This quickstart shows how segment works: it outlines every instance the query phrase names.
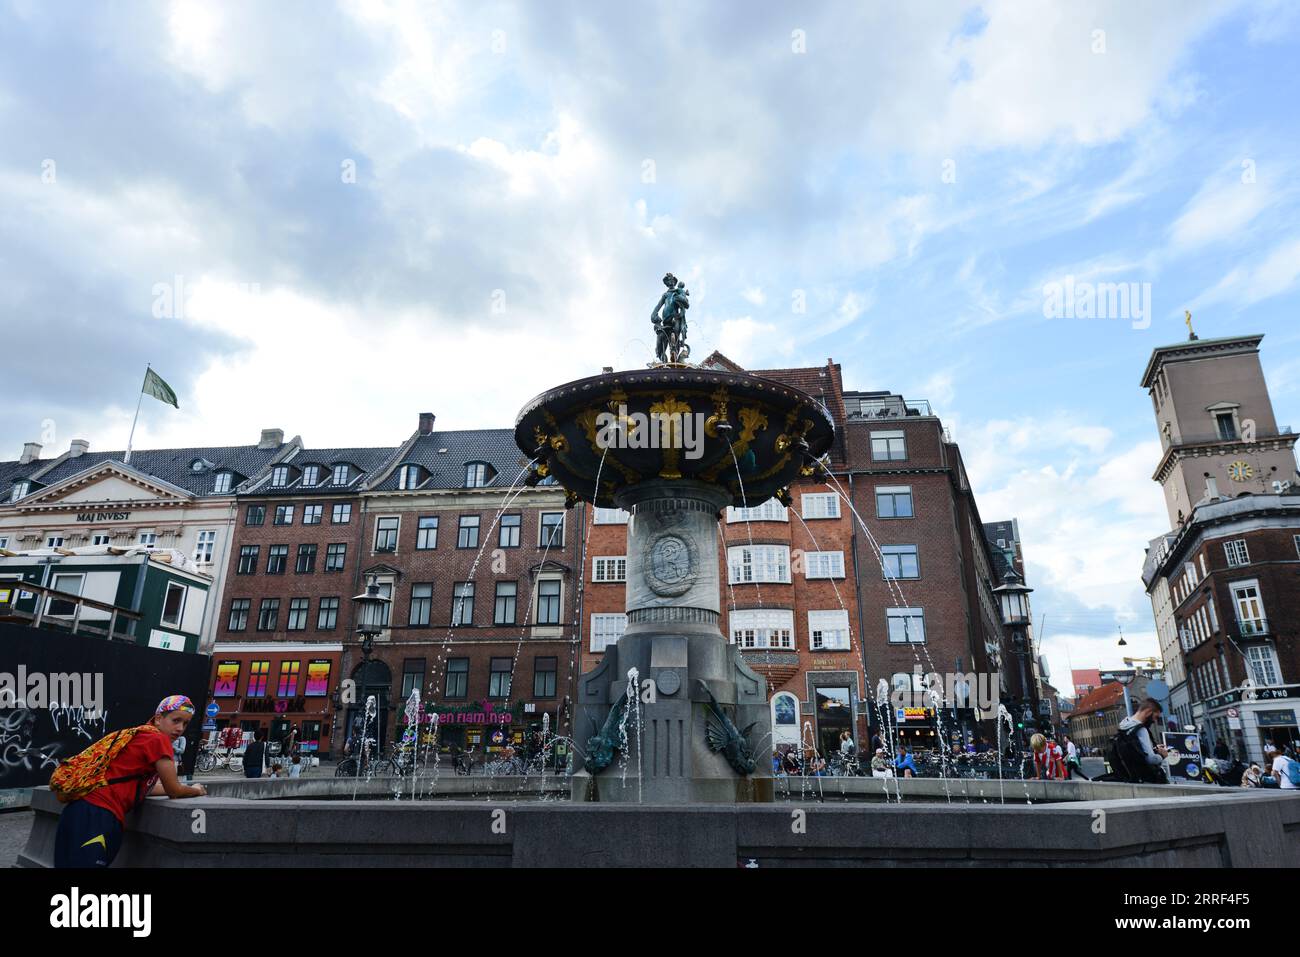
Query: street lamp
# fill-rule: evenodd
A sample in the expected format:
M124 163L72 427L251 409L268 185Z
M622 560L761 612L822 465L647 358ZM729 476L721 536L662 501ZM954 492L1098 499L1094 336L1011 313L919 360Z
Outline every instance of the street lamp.
M1020 629L1027 628L1030 622L1028 594L1034 589L1026 587L1013 566L1008 565L1002 580L1002 584L992 591L999 601L1003 624L1014 630L1012 650L1019 660L1021 683L1020 687L1022 699L1033 699L1029 687L1025 659L1029 652L1024 632Z
M1129 685L1133 683L1137 676L1136 670L1135 672L1126 675L1120 674L1115 675L1116 681L1121 684L1123 692L1126 717L1132 717L1132 712L1131 701L1129 693Z
M365 689L364 683L369 677L368 663L372 656L374 640L384 629L392 599L382 594L376 576L372 574L368 576L366 590L352 599L356 610L356 631L361 637L361 649L363 660L360 672L363 686L360 690L364 702Z

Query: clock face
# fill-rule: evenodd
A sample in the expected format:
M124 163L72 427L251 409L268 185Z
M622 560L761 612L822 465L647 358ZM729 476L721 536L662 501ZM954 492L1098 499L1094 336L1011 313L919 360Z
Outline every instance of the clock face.
M1253 469L1248 463L1238 460L1231 463L1227 466L1227 471L1230 478L1236 482L1242 482L1250 479L1253 475Z

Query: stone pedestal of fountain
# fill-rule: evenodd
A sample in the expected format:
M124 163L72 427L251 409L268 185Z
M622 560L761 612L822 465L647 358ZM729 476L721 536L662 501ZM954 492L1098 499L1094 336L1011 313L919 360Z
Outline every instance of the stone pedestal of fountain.
M581 500L630 512L627 537L626 632L596 668L578 679L573 739L578 752L572 789L573 800L659 804L762 802L773 800L770 711L766 683L720 631L719 523L727 506L758 505L774 495L788 499L788 485L800 476L814 475L834 433L829 413L807 393L754 375L666 365L646 372L610 373L569 383L533 399L518 416L515 441L535 463L528 482L556 481L568 491L570 505Z

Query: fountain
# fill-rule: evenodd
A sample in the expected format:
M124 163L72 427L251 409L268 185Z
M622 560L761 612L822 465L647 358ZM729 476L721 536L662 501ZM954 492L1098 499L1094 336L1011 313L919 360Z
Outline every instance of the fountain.
M721 633L718 522L723 509L775 497L788 501L788 485L821 469L819 458L830 446L834 428L829 414L813 397L781 383L753 375L701 369L680 361L687 350L672 301L661 300L655 319L669 357L645 370L613 372L569 382L526 403L515 424L515 442L536 463L526 483L551 476L567 490L569 505L580 501L629 511L625 633L597 667L578 679L574 740L589 743L572 779L573 800L697 803L764 802L773 800L770 758L754 750L771 732L766 682ZM639 747L626 748L617 730L637 707ZM628 788L606 771L615 757L640 786ZM626 679L633 669L640 678L635 690Z

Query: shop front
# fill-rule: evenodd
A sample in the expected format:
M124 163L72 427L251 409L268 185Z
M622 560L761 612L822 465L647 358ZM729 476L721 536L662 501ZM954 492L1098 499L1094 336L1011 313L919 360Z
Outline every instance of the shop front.
M935 713L932 708L922 707L900 707L895 710L897 740L900 745L905 745L910 752L940 748L940 740L936 730Z
M1248 761L1262 761L1267 746L1300 746L1300 685L1258 687L1246 690L1236 689L1206 700L1202 706L1192 709L1198 725L1206 726L1215 743L1226 740L1234 753Z
M331 685L337 678L342 647L337 645L275 643L262 645L219 644L214 648L210 700L217 705L218 713L206 728L209 736L233 724L246 733L264 732L269 742L285 745L292 738L298 751L327 757L335 713Z

